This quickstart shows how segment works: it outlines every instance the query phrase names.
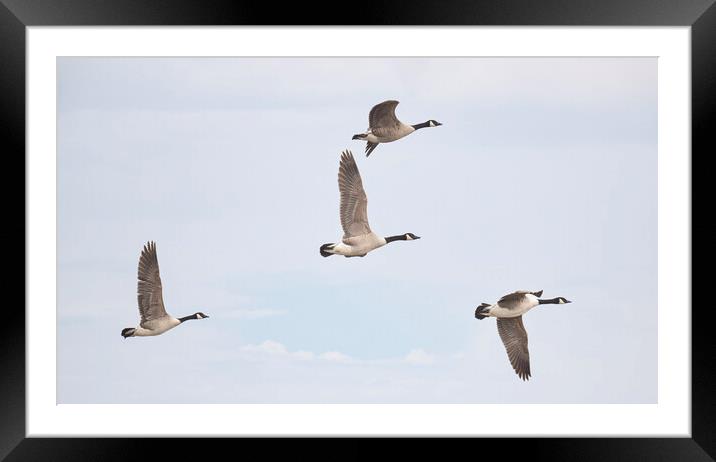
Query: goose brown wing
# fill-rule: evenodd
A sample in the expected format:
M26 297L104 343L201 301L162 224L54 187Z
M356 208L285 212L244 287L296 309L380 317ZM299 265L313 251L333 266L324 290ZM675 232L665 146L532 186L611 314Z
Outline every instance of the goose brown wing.
M341 158L338 176L338 180L340 196L340 215L341 223L344 233L343 239L367 234L371 232L368 221L367 212L367 197L363 187L361 177L351 151L343 151Z
M399 102L394 100L389 100L373 106L369 114L369 128L374 135L381 136L382 131L391 130L396 130L400 123L395 114L395 110Z
M156 250L156 244L153 242L148 242L143 249L139 260L138 269L138 303L141 320L141 324L153 320L167 316L163 302L162 291L162 287Z
M527 291L520 290L506 295L499 299L497 303L502 307L509 309L517 308L521 304L526 301L526 294L531 293Z
M504 345L511 364L514 370L519 377L524 380L528 380L531 376L528 346L528 337L522 320L522 316L511 318L498 318L497 321L498 332Z

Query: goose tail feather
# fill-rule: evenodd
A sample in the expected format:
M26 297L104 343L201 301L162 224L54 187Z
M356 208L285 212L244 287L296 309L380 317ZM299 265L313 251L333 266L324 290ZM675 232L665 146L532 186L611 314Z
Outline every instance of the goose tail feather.
M121 330L121 335L125 338L129 337L134 336L134 334L136 329L134 328L125 328Z
M335 254L331 250L333 249L334 243L326 243L328 244L323 244L320 248L320 252L321 256L326 257L328 257Z

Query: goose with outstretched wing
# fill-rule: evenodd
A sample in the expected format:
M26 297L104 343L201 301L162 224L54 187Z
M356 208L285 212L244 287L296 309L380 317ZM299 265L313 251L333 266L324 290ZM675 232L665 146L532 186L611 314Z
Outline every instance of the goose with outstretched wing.
M341 156L338 175L338 181L340 196L340 219L344 234L340 243L324 243L320 248L320 254L325 257L333 255L342 255L346 257L363 257L369 252L392 242L401 240L408 241L421 239L413 233L407 233L399 235L384 237L378 235L372 231L369 225L367 213L367 197L363 187L362 180L354 158L350 151L344 151Z
M154 336L162 334L188 320L209 318L203 312L197 312L192 315L180 318L175 318L166 312L163 300L162 288L155 242L148 242L144 247L141 253L138 266L138 284L137 293L140 321L137 327L124 328L121 333L124 338L139 336Z

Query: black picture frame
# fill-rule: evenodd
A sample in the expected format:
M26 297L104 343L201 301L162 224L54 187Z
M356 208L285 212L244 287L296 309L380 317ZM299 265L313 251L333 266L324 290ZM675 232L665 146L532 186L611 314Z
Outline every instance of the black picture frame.
M710 122L716 106L716 7L713 0L531 0L455 1L448 2L417 0L410 2L387 2L383 4L287 3L232 1L169 0L0 0L0 115L4 160L21 163L24 172L25 146L25 30L27 26L208 25L436 25L629 26L691 26L692 104L692 173L694 161L715 152ZM484 438L470 446L488 456L510 445L510 456L578 460L716 460L716 345L707 316L714 307L696 305L692 310L692 438L519 438L506 442L501 439ZM175 440L158 441L150 438L25 438L25 311L4 307L0 340L0 460L87 460L142 459L177 450L187 457L194 451L205 456L209 448L230 449L237 444L235 438L188 444ZM697 253L704 260L710 256L711 245L707 245ZM350 442L351 455L359 456L361 450ZM712 226L695 227L691 230L714 230ZM244 439L239 442L245 451L248 442ZM692 300L698 293L692 289Z

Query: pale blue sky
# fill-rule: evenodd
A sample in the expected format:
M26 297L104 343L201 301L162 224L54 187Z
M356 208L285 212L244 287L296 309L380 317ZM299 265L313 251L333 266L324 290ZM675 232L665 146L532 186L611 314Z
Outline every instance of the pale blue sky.
M647 58L59 58L58 67L58 403L240 403L307 402L440 403L653 403L657 396L657 60ZM369 200L369 216L373 230L383 235L413 232L424 239L392 244L362 258L320 257L318 246L341 238L336 174L341 150L351 148L355 154ZM533 379L522 383L510 366L493 319L475 320L474 307L517 289L544 290L545 297L564 296L574 304L539 307L526 315ZM145 241L156 240L167 309L176 317L202 310L212 318L185 324L159 337L121 339L120 329L137 325L136 273L139 254ZM368 159L362 155L364 144L350 138L366 128L369 108L387 98L401 101L396 114L408 124L434 119L445 124L378 147Z

